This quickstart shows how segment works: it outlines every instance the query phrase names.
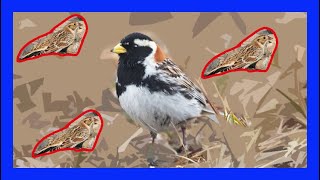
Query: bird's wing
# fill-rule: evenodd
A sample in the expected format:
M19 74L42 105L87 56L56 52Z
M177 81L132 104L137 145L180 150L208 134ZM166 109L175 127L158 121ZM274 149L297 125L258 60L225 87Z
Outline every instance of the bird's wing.
M208 117L214 121L219 124L219 122L215 115L216 113L213 106L211 104L208 99L198 86L193 83L186 75L171 59L168 58L163 61L159 63L159 68L167 77L164 78L171 84L175 85L171 87L176 89L176 90L187 98L192 99L196 99L203 107L202 112L203 110L203 115L207 116Z
M63 49L71 45L74 41L75 40L75 36L69 32L63 31L61 31L52 36L52 40L45 51L45 53L58 52Z
M261 59L261 58L263 54L263 49L261 48L253 48L255 49L252 49L252 51L245 55L247 56L244 56L244 62L249 62L247 63L253 62L257 60Z
M244 69L248 68L252 65L257 63L258 61L262 59L263 55L263 49L259 48L252 48L254 49L250 49L250 51L249 51L240 58L242 58L242 62L238 63L239 64L236 64L235 68L242 68Z
M261 48L257 48L249 44L249 45L242 47L240 47L238 51L234 54L230 56L217 67L218 68L221 70L229 70L233 69L246 68L252 64L257 62L257 61L261 59L263 53Z
M195 99L199 102L204 106L208 105L207 104L207 100L203 93L186 75L171 59L168 58L163 61L159 63L158 64L158 69L162 70L163 73L167 82L168 80L170 84L174 84L176 86L171 88L177 88L175 89L179 91L179 94L180 93L187 97L191 99Z
M211 63L207 68L205 72L205 75L215 74L219 73L232 69L232 67L236 64L237 64L240 59L238 59L238 56L239 50L235 50L228 52L220 56L212 62Z
M82 126L76 126L74 130L67 136L69 137L65 139L61 145L61 148L70 148L74 147L88 139L90 135L90 133L89 129L81 127Z

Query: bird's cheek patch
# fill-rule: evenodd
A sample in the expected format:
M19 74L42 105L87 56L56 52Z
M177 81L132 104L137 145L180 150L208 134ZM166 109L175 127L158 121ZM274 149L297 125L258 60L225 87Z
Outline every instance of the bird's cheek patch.
M24 45L19 51L16 58L16 62L24 62L30 60L34 60L41 57L46 56L52 55L61 56L77 56L80 52L88 31L88 25L84 17L78 14L75 14L68 17L55 26L49 31L31 40ZM74 21L74 26L69 25Z
M154 57L156 61L157 62L161 62L166 59L166 56L163 52L159 46L157 46L157 49L155 54Z
M45 136L37 142L32 151L32 157L35 158L55 153L61 151L72 150L78 152L84 151L89 152L93 151L96 146L102 130L103 126L103 121L102 117L98 111L91 109L83 112L75 118L73 119L62 128L55 131ZM83 119L89 117L94 119L90 128L82 128L81 124ZM82 134L82 137L76 136L76 135Z
M255 72L267 72L269 69L274 56L278 46L278 38L274 30L268 27L263 27L258 29L245 38L239 43L235 46L222 52L215 56L206 64L201 73L201 77L204 79L210 78L210 77L223 75L227 73L238 71ZM265 36L269 37L267 41L258 41Z

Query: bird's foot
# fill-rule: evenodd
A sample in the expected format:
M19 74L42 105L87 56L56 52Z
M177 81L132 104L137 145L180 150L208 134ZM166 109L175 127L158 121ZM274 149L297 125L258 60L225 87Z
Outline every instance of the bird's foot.
M176 148L176 152L179 154L187 154L190 150L192 153L193 149L191 146L187 145L181 145L177 150Z
M148 167L157 167L158 165L158 159L156 155L155 154L155 150L154 143L150 144L148 144L147 152L146 157L147 157ZM154 141L154 138L153 139Z
M149 162L148 167L152 168L160 166L159 165L159 160L152 158L154 159L147 159L148 164Z

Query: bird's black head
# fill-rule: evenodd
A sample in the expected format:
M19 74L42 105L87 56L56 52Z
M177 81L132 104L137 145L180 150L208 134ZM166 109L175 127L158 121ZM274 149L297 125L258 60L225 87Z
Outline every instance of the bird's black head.
M146 35L143 34L138 32L133 32L135 33L132 33L123 38L120 43L125 43L129 42L133 43L134 41L134 40L138 39L139 40L143 40L154 41L151 38Z
M112 52L119 54L120 58L120 60L119 58L120 63L133 64L135 63L144 61L149 55L156 52L157 50L157 46L155 42L149 37L141 33L139 33L135 32L128 35L121 40L119 44L114 47L111 51Z

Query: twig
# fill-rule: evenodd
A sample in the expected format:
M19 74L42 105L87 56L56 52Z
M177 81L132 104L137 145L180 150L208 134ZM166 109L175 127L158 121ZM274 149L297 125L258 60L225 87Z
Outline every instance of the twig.
M288 136L293 134L305 132L305 130L299 130L297 131L292 131L288 133L282 134L279 136L275 137L271 139L269 139L265 141L260 143L259 146L264 146L270 143L273 143L269 141L272 141L278 139L280 139L284 137L288 137Z
M298 97L300 106L302 107L300 108L304 111L302 112L306 112L306 106L304 102L303 98L300 91L300 86L298 80L298 75L297 73L298 69L295 69L294 72L295 85L296 95Z
M200 164L193 160L187 157L176 154L173 155L187 160L192 162L192 163L196 164L196 166L200 167Z
M301 107L302 106L300 106L291 98L279 89L277 88L276 90L286 98L287 98L297 111L299 111L306 119L306 115L305 113ZM305 126L306 124L306 122L300 122L303 123Z
M223 132L224 141L225 139L225 144L229 150L229 152L230 152L234 167L238 167L240 163L235 156L232 151L226 138Z
M170 121L176 132L181 144L182 144L183 148L186 148L183 143L183 141L179 134L179 132L176 127L173 123L174 122Z

